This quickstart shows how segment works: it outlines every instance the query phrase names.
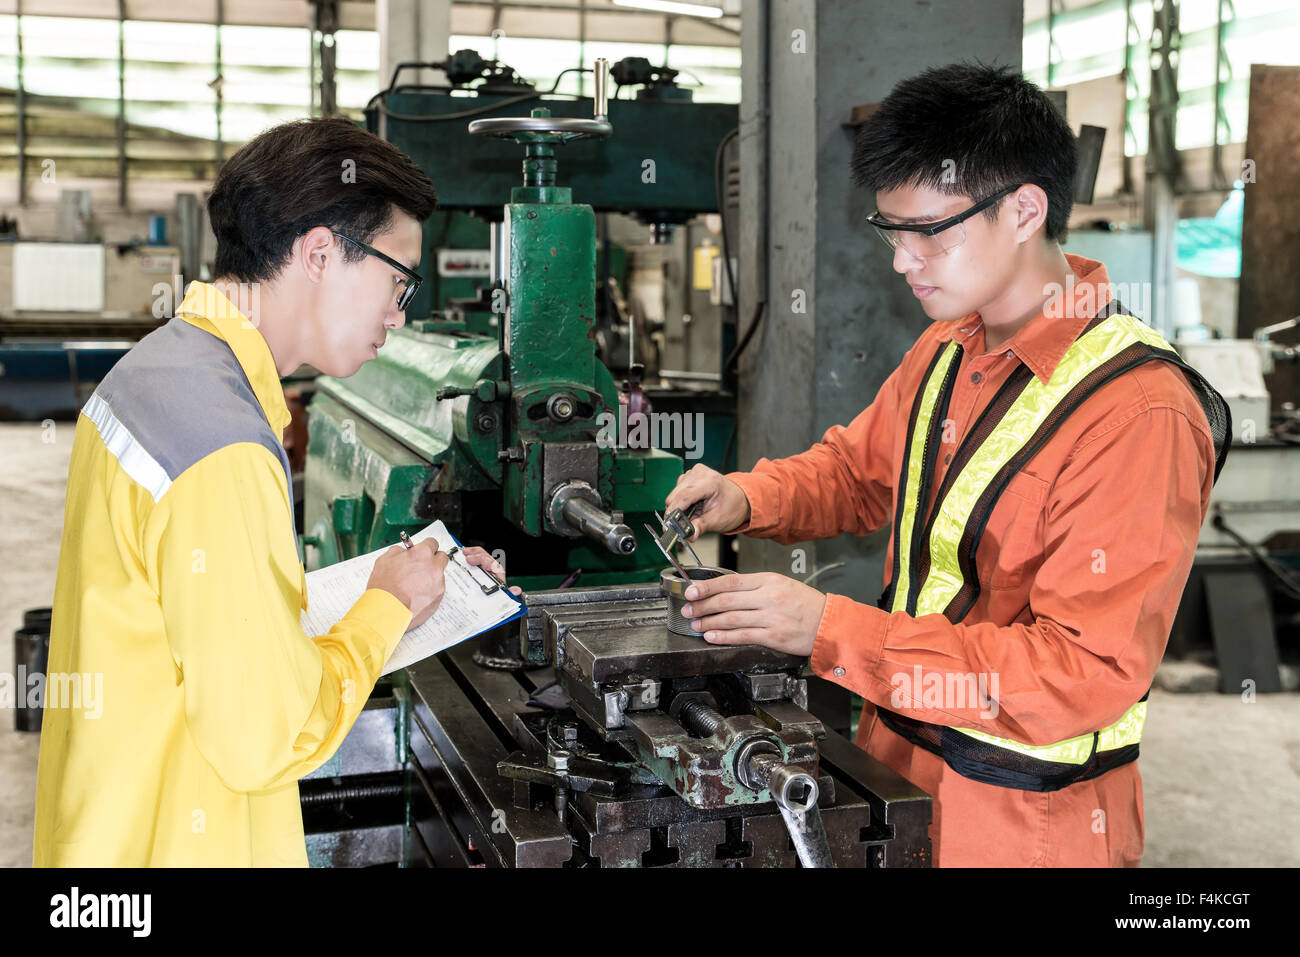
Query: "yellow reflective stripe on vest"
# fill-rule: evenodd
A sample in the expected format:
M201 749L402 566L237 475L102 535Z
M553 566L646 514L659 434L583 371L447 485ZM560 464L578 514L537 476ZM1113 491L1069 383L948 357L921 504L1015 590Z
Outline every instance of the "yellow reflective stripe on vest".
M1098 753L1113 750L1140 742L1145 721L1148 702L1144 700L1137 703L1131 708L1116 722L1101 731L1098 743Z
M943 612L964 584L957 553L964 530L980 496L1005 465L1029 441L1057 405L1090 373L1120 352L1138 342L1173 351L1163 338L1131 316L1117 314L1103 321L1072 344L1046 384L1034 376L967 463L940 505L928 545L931 558L929 573L919 587L915 610L916 617ZM916 522L916 511L904 515L902 525L910 529ZM921 432L913 435L913 446Z
M932 419L945 378L956 357L958 350L957 343L950 341L944 348L923 388L922 401L911 437L904 502L900 503L903 509L903 518L894 550L900 561L892 610L906 610L910 575L910 563L915 517L919 509L929 503L918 503L919 490L922 480L922 469L925 440L929 433Z
M1011 739L1001 738L971 729L953 728L961 733L977 740L1039 760L1078 765L1086 763L1092 755L1094 734L1089 733L1049 745L1039 746L1024 745ZM1097 743L1098 753L1140 743L1146 715L1147 701L1139 701L1126 712L1118 721L1100 732Z

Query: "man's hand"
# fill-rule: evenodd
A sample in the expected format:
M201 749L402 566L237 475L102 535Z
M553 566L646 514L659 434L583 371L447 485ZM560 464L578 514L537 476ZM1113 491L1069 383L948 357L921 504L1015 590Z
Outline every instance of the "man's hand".
M686 591L687 604L682 609L683 615L692 620L692 627L708 641L720 644L758 644L796 656L811 656L827 597L815 589L791 578L775 573L748 574L729 574L693 583Z
M743 490L720 473L702 464L697 464L679 478L675 487L666 500L665 513L679 507L685 514L696 502L702 502L700 513L691 519L696 531L689 541L694 541L705 532L730 533L748 522L750 515L750 504Z
M381 589L393 595L411 611L413 616L408 630L424 623L435 611L444 593L444 573L448 560L446 553L439 553L435 541L425 540L408 548L398 545L391 547L378 558L370 576L367 587Z
M478 546L471 546L463 549L463 554L469 564L486 568L500 579L504 581L505 573L503 567L484 549ZM517 586L510 586L509 591L515 595L520 595L523 591Z

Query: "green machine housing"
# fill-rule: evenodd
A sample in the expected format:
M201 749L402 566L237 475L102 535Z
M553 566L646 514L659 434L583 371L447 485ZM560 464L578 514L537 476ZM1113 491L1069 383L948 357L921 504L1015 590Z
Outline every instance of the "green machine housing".
M538 106L529 117L500 117L486 122L511 127L495 133L524 145L524 185L515 185L494 229L494 281L480 293L489 311L473 321L449 321L418 296L409 313L419 317L391 335L380 355L347 380L320 376L309 412L304 539L309 567L327 565L382 546L440 519L464 544L479 544L499 554L511 581L527 590L554 588L580 568L584 586L655 580L664 562L644 528L681 475L682 459L664 450L619 448L607 425L619 415L620 386L596 354L592 327L596 313L596 227L594 207L572 202L571 187L556 185L556 151L582 148L585 165L602 164L591 141L560 147L573 138L608 135L610 124L559 116ZM434 162L427 125L389 120L388 136L425 167L440 190L442 211L485 212L482 182L501 176L511 155L518 184L518 153L486 137L462 136L443 143ZM640 140L629 154L625 207L652 222L683 221L716 205L696 175L680 177L678 187L641 195L645 126L630 123ZM663 158L670 169L711 166L715 145L735 122L735 106L708 107L630 102L609 104L610 111L655 108L707 120L706 140L687 161ZM437 113L467 101L436 94L407 93L388 98L407 113ZM673 124L673 116L662 114L647 128L655 135ZM434 269L429 228L426 223L424 269ZM607 169L597 184L608 194L611 174ZM562 112L576 113L581 104L564 103Z

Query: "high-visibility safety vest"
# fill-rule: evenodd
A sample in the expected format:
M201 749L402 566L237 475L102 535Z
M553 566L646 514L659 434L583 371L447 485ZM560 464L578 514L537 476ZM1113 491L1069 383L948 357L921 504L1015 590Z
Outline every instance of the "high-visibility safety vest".
M930 495L930 479L963 347L954 341L943 343L933 356L910 413L908 438L898 486L891 582L879 603L883 609L916 617L939 613L955 624L964 620L981 592L974 558L987 522L1007 483L1040 449L1074 410L1107 382L1149 361L1166 361L1181 368L1209 421L1216 454L1215 481L1222 469L1230 441L1231 423L1227 403L1201 375L1185 364L1163 338L1112 300L1088 325L1065 354L1046 384L1022 364L1015 370L981 414L955 452L930 514L918 522ZM876 709L886 727L945 760L957 773L982 783L1034 791L1052 791L1096 776L1136 759L1146 713L1146 693L1114 723L1103 729L1047 745L1031 745L969 729L935 725L881 708Z

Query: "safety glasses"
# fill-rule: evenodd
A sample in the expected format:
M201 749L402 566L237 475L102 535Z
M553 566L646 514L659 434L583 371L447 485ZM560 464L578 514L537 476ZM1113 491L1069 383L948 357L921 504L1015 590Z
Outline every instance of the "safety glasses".
M397 308L402 311L406 309L416 294L422 283L422 277L397 261L367 244L354 239L337 231L331 230L334 235L352 244L366 253L375 257L401 272L406 277L397 301Z
M872 214L868 220L882 240L894 250L900 245L914 258L927 259L943 255L961 245L965 239L964 221L984 210L1024 185L1016 184L1007 187L980 201L958 214L935 223L911 224L893 223L882 218L878 212Z

